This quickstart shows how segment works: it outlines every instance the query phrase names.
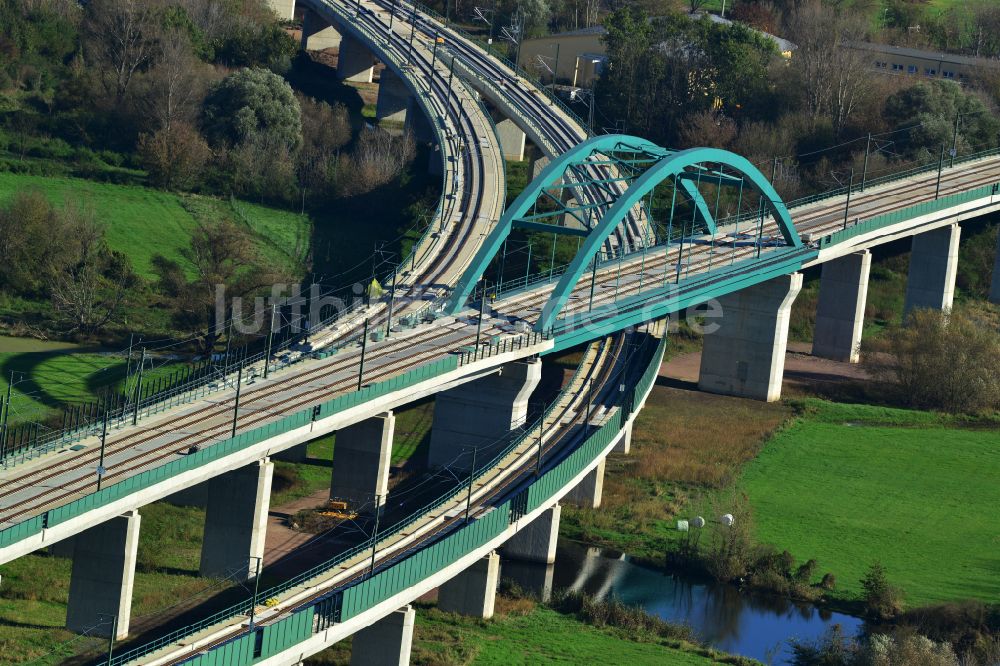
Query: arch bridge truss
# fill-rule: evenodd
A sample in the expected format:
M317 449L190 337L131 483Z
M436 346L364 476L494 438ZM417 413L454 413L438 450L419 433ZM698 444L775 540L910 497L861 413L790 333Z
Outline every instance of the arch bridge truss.
M733 152L712 148L670 150L633 136L609 135L589 139L552 161L522 192L508 208L463 275L446 309L456 315L475 293L490 294L501 309L505 297L547 286L551 289L534 325L535 330L564 334L574 329L589 328L591 337L672 312L732 290L727 286L747 286L796 269L812 251L802 243L784 203L769 181L751 162ZM529 259L524 280L502 283L507 241L513 235L541 233L553 234L552 258L546 268L543 258ZM647 241L636 248L613 242L619 224L641 224ZM555 238L576 237L576 248L568 265L555 267ZM485 288L489 271L502 277ZM590 272L590 288L580 284ZM594 295L600 281L601 293Z

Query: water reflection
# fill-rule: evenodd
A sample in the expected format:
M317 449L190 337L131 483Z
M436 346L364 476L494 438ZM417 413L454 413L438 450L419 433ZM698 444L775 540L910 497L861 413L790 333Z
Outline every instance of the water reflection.
M771 596L746 594L729 585L694 583L630 562L626 555L561 541L553 571L549 566L504 562L503 575L517 580L522 587L539 593L547 589L568 589L601 598L614 596L628 604L639 605L649 612L670 621L689 624L701 638L716 648L774 664L787 663L791 653L787 643L789 638L812 639L822 636L833 624L840 624L847 635L854 635L861 629L862 621L854 617Z

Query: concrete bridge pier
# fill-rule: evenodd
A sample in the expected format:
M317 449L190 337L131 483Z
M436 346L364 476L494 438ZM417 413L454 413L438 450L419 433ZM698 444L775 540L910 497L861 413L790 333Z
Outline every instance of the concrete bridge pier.
M541 361L536 358L506 364L493 374L436 395L428 461L431 468L448 467L459 473L468 471L472 464L472 448L479 448L479 459L484 461L498 450L498 441L525 422L529 397L541 379Z
M277 15L280 20L289 21L294 20L295 0L267 0L268 5Z
M300 49L305 50L314 50L319 51L327 49L340 47L342 40L341 34L330 23L312 10L306 9L303 18Z
M551 564L555 562L561 510L561 506L557 503L539 516L531 523L519 531L504 544L502 551L503 557L534 563Z
M220 577L234 576L235 580L244 581L254 577L264 555L267 520L274 463L267 458L209 480L204 535L199 572L201 576Z
M137 510L133 510L74 536L73 561L68 602L66 626L70 631L85 632L99 636L110 636L115 626L115 639L123 639L128 635L140 524L140 516Z
M489 619L494 615L495 600L500 570L500 558L495 550L461 573L439 587L438 606L442 611L458 613L467 616Z
M337 432L334 450L330 497L348 501L350 507L356 510L368 504L374 513L375 506L384 504L387 495L392 445L394 433L395 417L392 410L347 427Z
M516 560L507 560L502 562L502 579L515 584L524 591L536 597L544 603L551 600L554 584L554 564L541 564Z
M354 634L352 638L351 666L409 666L415 622L415 610L408 605L403 607Z
M794 272L719 298L723 316L715 322L719 327L717 331L705 334L700 370L699 389L708 392L744 397L771 402L780 398L791 306L802 287L802 274Z
M606 459L601 459L597 466L582 479L563 499L566 502L582 507L595 509L600 507L602 501L603 487L606 464Z
M523 161L525 158L526 134L511 119L502 119L495 123L501 149L504 159L514 161Z
M857 363L859 359L859 350L862 334L871 262L871 251L865 250L824 263L822 269L812 352L816 356L842 362Z
M339 80L366 83L373 83L375 56L365 45L355 38L348 34L343 34L341 40L337 68L337 76Z
M387 67L380 74L378 94L376 105L376 117L378 121L388 121L406 124L411 113L411 108L414 103L410 90L399 76L392 70Z
M904 317L914 310L922 308L938 310L948 310L952 308L957 271L961 228L955 223L938 229L913 236L904 308Z
M626 424L618 438L612 451L613 453L617 453L627 455L630 453L632 434L633 420L629 420Z
M998 238L997 247L995 255L995 263L994 263L989 301L995 304L1000 304L1000 234L998 234Z

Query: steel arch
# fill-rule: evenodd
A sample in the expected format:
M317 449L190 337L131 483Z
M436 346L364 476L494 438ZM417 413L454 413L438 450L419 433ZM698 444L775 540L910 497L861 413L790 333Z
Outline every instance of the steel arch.
M769 204L786 243L792 247L802 247L802 242L792 222L786 206L771 184L753 164L743 157L726 150L711 148L696 148L668 154L634 181L624 194L619 198L587 236L582 246L550 295L535 326L536 330L542 331L550 329L591 261L597 254L605 240L633 206L640 202L652 189L668 178L679 178L685 168L705 163L724 165L739 173L752 184Z
M476 254L456 286L445 312L453 315L463 309L476 284L500 249L505 239L510 235L514 221L524 216L539 198L544 190L550 187L556 177L561 177L568 166L596 152L620 150L626 148L639 152L644 152L662 156L671 152L649 141L628 135L604 135L588 139L551 161L539 175L531 181L505 212ZM707 205L699 208L701 215L708 215Z

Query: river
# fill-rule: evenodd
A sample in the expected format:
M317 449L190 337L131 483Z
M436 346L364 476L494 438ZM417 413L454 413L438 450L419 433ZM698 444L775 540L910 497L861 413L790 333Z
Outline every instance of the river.
M791 656L790 639L811 640L821 637L832 625L839 624L847 636L856 635L862 628L862 619L807 604L802 604L769 595L745 593L730 585L694 582L630 561L627 555L560 540L555 566L548 567L504 561L504 576L515 580L528 590L568 589L601 598L615 597L627 604L640 606L650 613L672 622L689 624L700 639L720 650L757 659L767 664L788 664Z

